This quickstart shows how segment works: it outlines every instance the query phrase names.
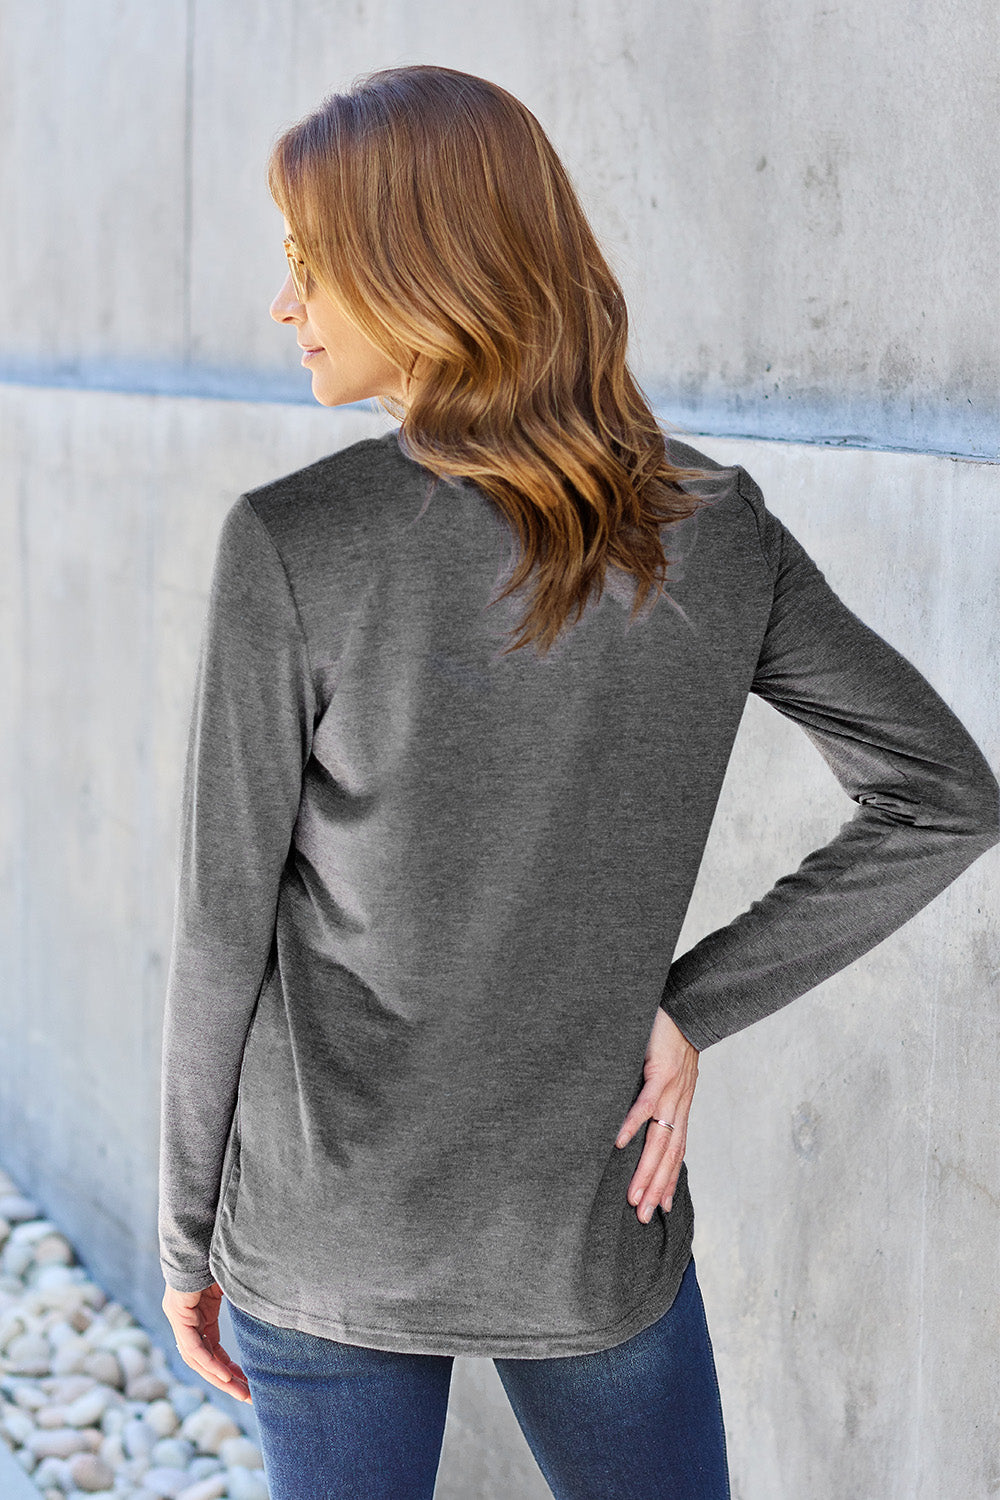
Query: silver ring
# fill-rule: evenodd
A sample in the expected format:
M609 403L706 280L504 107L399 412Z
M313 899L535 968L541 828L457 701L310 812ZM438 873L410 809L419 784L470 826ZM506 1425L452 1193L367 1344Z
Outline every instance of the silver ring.
M674 1125L671 1123L661 1119L654 1119L654 1123L658 1124L672 1130L674 1129Z

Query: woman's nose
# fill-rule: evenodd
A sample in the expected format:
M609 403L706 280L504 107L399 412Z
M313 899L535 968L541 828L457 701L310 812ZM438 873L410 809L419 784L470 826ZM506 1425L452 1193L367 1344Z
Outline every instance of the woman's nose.
M296 320L297 316L303 311L301 303L297 300L290 272L270 306L270 314L275 321L282 323Z

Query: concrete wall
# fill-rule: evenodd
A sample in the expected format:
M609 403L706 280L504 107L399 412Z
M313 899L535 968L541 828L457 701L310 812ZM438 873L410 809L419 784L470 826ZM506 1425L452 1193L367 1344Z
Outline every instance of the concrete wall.
M1000 544L997 98L992 72L1000 23L992 5L884 8L612 3L467 9L369 5L44 2L2 11L0 192L17 232L0 237L0 644L9 712L0 731L1 825L0 1159L72 1236L98 1279L165 1338L154 1220L158 1061L184 740L216 528L237 493L388 424L377 412L317 408L290 336L266 315L284 271L279 217L262 180L266 150L276 130L364 68L430 60L486 74L521 95L552 133L624 284L634 326L634 368L661 411L715 458L744 463L850 604L924 670L999 766ZM687 1154L698 1221L696 1255L718 1359L737 1500L916 1500L993 1493L1000 1481L992 1396L998 1380L997 860L993 850L884 945L792 1006L705 1054ZM838 827L851 808L804 735L754 698L749 701L679 951L734 914ZM438 1491L440 1499L547 1494L489 1361L458 1359Z
M4 0L0 77L4 147L0 160L0 195L15 231L0 236L1 368L9 377L150 389L301 394L304 378L265 309L284 270L279 216L264 187L264 158L276 131L362 70L408 62L436 62L485 74L522 96L553 136L622 278L635 326L637 369L675 417L697 430L999 457L997 355L1000 337L1000 174L996 169L1000 100L995 78L1000 12L992 0L822 6L737 0L708 5L691 0L512 0L500 7L412 6L398 0L281 1L42 0L20 7Z

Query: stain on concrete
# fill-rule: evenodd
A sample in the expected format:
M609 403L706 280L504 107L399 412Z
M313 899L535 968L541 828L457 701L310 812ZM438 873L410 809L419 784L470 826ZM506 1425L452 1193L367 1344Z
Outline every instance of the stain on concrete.
M818 1153L820 1144L819 1137L819 1114L807 1100L798 1106L792 1115L792 1137L794 1149L799 1156L805 1159L813 1159Z

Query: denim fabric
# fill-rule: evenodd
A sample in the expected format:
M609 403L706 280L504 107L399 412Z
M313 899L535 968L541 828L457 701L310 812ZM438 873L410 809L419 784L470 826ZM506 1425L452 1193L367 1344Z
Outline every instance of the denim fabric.
M657 1321L619 1345L595 1353L543 1358L495 1358L494 1362L515 1415L556 1500L730 1500L722 1409L710 1337L692 1256L672 1305ZM396 1352L343 1343L261 1321L230 1303L231 1317L258 1424L271 1500L432 1500L441 1451L454 1356Z

